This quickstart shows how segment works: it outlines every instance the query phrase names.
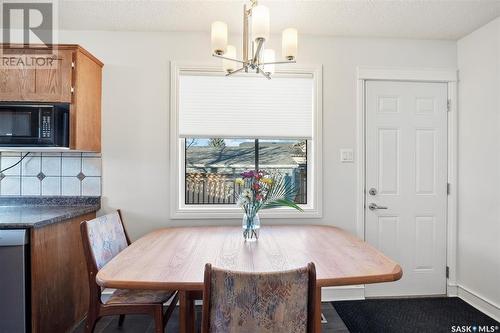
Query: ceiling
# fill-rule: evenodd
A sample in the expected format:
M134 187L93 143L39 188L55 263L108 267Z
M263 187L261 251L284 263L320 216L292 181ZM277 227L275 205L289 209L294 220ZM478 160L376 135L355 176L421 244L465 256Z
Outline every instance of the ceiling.
M380 0L355 0L349 1L325 0L321 1L263 0L259 2L269 7L270 11L272 32L279 32L283 29L290 26L298 28L300 34L308 34L334 36L381 37L435 39L459 39L500 15L500 1L428 0L402 0L398 1ZM241 32L242 5L247 2L235 0L215 1L164 0L151 1L141 0L122 0L118 1L102 0L95 1L61 0L59 4L60 29L75 30L150 31L198 31L209 32L211 21L220 20L228 23L230 32Z

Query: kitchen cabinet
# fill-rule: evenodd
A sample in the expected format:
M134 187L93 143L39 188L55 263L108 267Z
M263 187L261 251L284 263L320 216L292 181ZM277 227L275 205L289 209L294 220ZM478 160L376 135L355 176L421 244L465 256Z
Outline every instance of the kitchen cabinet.
M9 274L3 274L0 280L0 332L29 332L36 333L69 332L82 321L88 309L89 294L87 269L80 232L80 225L82 221L94 219L100 207L100 197L10 197L0 199L0 262L3 268L9 268Z
M31 325L32 332L68 332L84 318L88 309L89 295L86 265L80 233L80 222L95 218L95 212L39 228L33 228L30 235L31 261Z
M31 102L54 103L68 103L70 107L70 148L85 151L100 152L101 146L101 106L102 72L103 63L79 45L54 45L52 50L49 54L45 49L29 49L16 50L13 54L13 49L0 44L1 61L0 66L0 102Z
M5 53L2 54L2 66L0 70L0 100L5 101L21 101L52 102L71 103L72 99L72 92L73 50L59 49L61 50L54 50L52 54L47 54L40 51L22 52L13 54Z

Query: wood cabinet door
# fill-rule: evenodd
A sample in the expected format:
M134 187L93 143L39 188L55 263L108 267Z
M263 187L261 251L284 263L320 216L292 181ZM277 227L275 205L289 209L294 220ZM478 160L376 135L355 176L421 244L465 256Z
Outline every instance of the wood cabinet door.
M20 101L27 100L31 95L35 93L35 72L33 69L18 61L18 58L2 53L2 64L0 64L0 101Z
M72 99L72 94L71 90L72 86L72 72L73 50L60 50L56 52L55 60L50 67L48 66L37 68L35 74L35 93L34 97L37 101L52 102L60 102L71 103Z
M73 50L60 50L54 51L55 55L48 55L41 51L29 50L14 54L2 54L2 64L0 64L0 101L61 102L72 103L72 74ZM39 57L42 61L37 64L34 59ZM43 61L49 57L50 61Z

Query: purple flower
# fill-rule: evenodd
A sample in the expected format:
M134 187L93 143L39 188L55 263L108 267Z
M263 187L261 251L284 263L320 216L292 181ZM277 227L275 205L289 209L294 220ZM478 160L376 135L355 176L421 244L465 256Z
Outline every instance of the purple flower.
M246 171L242 173L241 174L242 177L245 178L253 178L255 174L253 170L249 170L251 171Z

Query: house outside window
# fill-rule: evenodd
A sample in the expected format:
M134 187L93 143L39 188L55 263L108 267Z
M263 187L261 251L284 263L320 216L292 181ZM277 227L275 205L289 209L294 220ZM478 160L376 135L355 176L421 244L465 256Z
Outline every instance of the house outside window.
M295 202L305 209L303 213L286 208L266 210L260 215L265 218L321 218L321 184L320 180L321 148L321 67L278 73L270 80L251 74L226 78L215 69L180 65L173 63L171 81L171 147L170 151L171 195L171 217L184 219L241 218L241 210L235 203L240 189L234 180L247 170L263 170L271 174L280 174L296 188Z
M235 205L238 193L243 189L234 182L245 170L262 170L272 175L282 175L296 190L294 201L298 204L307 204L307 140L263 140L259 139L185 138L185 205L208 205L212 204Z

